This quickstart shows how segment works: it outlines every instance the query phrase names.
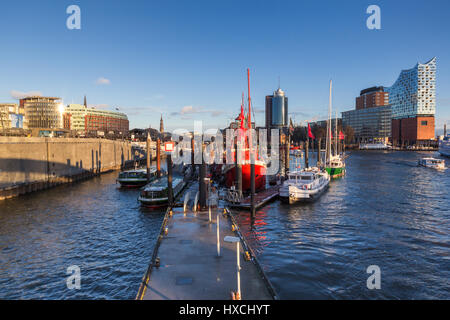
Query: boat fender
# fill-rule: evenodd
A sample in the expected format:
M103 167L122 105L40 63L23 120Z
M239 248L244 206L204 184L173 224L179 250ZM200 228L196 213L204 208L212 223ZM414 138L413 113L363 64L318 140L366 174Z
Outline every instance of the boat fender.
M166 227L164 231L164 233L167 237L168 233L168 228Z
M155 261L155 267L158 268L160 267L160 259L158 256Z

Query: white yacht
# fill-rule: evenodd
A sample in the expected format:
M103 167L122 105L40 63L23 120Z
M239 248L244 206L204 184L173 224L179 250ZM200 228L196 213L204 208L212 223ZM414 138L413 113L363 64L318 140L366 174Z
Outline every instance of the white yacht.
M443 139L439 141L439 153L444 156L449 157L450 157L450 134L447 134Z
M435 169L444 170L445 168L445 160L441 159L429 158L422 158L424 159L419 159L418 162L419 165L422 166Z
M316 167L309 168L291 172L288 175L288 179L284 181L282 186L281 186L279 194L281 201L291 204L297 202L312 201L317 199L328 188L330 180L330 176L327 172Z

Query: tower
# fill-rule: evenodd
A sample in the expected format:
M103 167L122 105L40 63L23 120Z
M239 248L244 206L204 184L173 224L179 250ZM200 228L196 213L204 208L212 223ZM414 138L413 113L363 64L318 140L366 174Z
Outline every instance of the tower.
M86 109L87 107L87 99L85 94L84 99L84 105Z
M164 131L164 125L162 115L161 113L160 126L160 133L163 133Z

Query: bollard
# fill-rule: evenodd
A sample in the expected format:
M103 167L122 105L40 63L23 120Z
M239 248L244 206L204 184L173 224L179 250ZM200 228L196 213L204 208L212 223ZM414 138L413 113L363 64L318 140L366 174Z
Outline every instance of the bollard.
M187 192L185 195L184 202L183 211L186 213L188 203L189 199L189 194L191 193Z
M211 222L211 207L209 204L209 222Z
M220 257L220 228L219 222L220 224L219 216L220 216L218 213L217 218L217 256Z
M194 201L193 211L196 212L198 207L199 193L198 191L197 191Z

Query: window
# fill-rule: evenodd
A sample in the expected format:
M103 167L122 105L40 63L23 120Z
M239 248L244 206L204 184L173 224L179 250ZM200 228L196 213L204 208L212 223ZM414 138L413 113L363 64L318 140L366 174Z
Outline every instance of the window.
M428 122L426 121L421 121L421 125L423 126L427 126L428 124Z

